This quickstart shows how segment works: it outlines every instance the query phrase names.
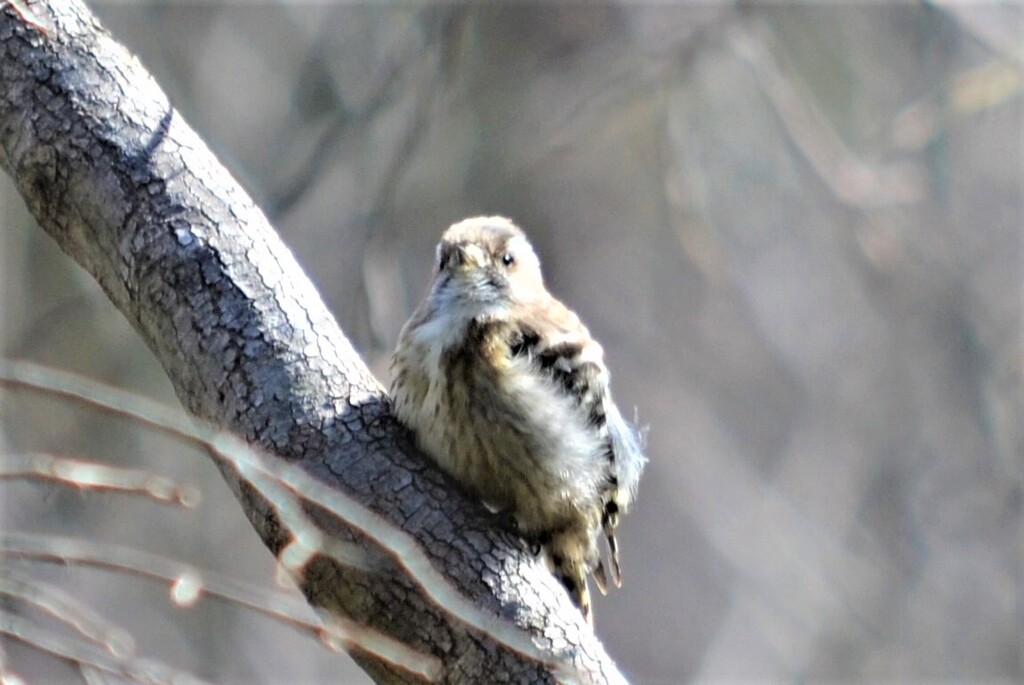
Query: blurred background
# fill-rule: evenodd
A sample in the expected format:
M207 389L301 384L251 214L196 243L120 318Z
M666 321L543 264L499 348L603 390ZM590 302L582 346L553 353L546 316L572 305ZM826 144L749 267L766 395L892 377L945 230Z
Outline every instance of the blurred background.
M1021 234L1024 227L1024 10L1017 4L780 5L608 2L585 4L287 3L91 3L106 26L148 66L174 103L264 208L380 379L400 327L428 285L435 243L445 226L470 214L503 213L524 227L539 250L550 290L578 311L607 351L618 403L650 426L649 465L636 508L622 526L625 587L596 602L597 633L636 685L694 682L1021 682L1024 678L1024 448L1022 441ZM188 510L123 495L86 493L49 483L0 481L5 530L126 545L266 586L275 569L207 457L131 424L24 392L0 391L0 447L9 461L39 449L151 470L199 486L202 503ZM17 570L61 586L132 634L137 652L217 682L370 682L350 661L285 626L229 603L206 599L191 608L174 607L165 584L94 568L56 568L4 558L0 575ZM36 228L6 176L0 184L0 355L38 360L174 403L162 369L93 282ZM68 665L6 639L6 665L32 682L81 682Z

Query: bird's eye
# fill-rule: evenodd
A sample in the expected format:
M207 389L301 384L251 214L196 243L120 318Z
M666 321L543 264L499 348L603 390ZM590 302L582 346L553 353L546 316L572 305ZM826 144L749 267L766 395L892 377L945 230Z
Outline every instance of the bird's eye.
M501 259L503 265L507 267L512 265L515 261L515 256L511 253L504 253Z
M438 271L444 271L445 268L447 264L447 257L445 256L446 257L441 257L438 261Z

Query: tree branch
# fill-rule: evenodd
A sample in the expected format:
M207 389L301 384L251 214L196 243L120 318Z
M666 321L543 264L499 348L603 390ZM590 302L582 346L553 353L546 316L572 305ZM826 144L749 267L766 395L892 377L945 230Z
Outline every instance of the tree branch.
M442 660L444 683L624 682L620 674L555 581L517 538L497 530L483 507L462 497L446 477L418 456L406 432L393 420L385 392L364 366L292 256L253 203L178 114L139 63L111 39L78 0L31 4L32 23L7 2L0 6L0 164L11 175L41 227L97 281L158 357L184 406L198 417L231 430L300 468L324 486L349 495L416 539L435 570L471 602L525 631L544 658L523 654L487 632L470 627L430 600L402 564L323 507L309 508L325 534L360 545L371 563L353 567L321 553L304 566L296 579L311 604L350 623L354 622ZM292 538L272 505L229 466L221 469L264 543L277 555ZM414 676L357 648L351 654L377 682L420 682Z

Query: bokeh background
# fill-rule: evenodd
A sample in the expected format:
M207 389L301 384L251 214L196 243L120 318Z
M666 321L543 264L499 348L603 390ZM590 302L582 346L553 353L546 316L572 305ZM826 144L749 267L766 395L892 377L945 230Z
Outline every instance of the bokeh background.
M1021 682L1024 678L1024 450L1022 446L1021 234L1024 227L1024 10L1017 4L686 4L612 3L93 3L106 26L143 60L185 116L262 205L365 358L382 379L400 326L428 284L434 242L447 224L474 213L504 213L525 227L540 253L550 289L578 311L607 350L618 402L650 426L650 463L635 511L623 523L625 587L596 603L598 634L636 685L693 682ZM201 506L183 512L140 498L74 491L51 484L0 481L4 530L123 544L267 586L274 566L206 457L123 421L21 391L0 391L0 444L8 460L29 450L58 451L172 475L202 488ZM172 606L165 585L100 569L50 568L2 558L0 565L48 577L128 629L141 653L218 682L369 682L350 662L280 624L228 603L206 600L189 609ZM37 229L5 177L0 190L0 354L45 362L173 403L170 387L154 359L94 284ZM5 639L8 666L33 682L80 682L65 664Z

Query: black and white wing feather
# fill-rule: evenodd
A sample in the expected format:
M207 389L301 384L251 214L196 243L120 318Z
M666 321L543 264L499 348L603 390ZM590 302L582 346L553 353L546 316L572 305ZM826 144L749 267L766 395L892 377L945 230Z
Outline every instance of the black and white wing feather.
M578 410L598 434L605 449L599 457L607 462L605 481L599 489L602 529L607 540L611 561L612 579L616 586L621 586L621 571L616 533L620 512L625 512L633 500L641 474L647 460L643 453L643 433L622 417L611 396L608 372L603 359L603 351L574 313L552 298L536 316L524 318L512 346L512 355L527 355L534 360L541 372L550 376L560 390L573 399ZM593 571L600 590L604 593L607 586L603 565L599 562Z

